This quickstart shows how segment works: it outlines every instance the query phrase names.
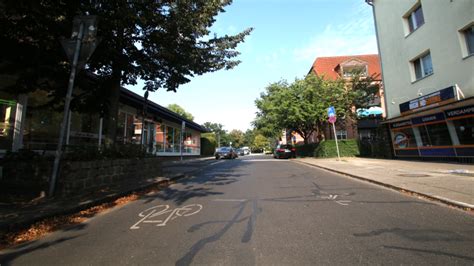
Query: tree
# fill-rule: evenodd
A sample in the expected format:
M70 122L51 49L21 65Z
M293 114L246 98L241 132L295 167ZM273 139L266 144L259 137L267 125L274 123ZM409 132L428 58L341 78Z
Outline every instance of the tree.
M268 140L268 138L261 134L257 134L255 137L252 147L252 150L261 151L262 151L265 149L270 147L270 143Z
M342 118L351 113L354 103L356 94L362 100L362 94L357 94L351 91L346 85L344 80L340 79L333 81L324 79L313 74L311 74L302 79L296 79L293 83L289 84L284 81L271 84L266 88L266 92L261 94L260 98L256 100L256 105L259 110L254 124L268 137L281 135L283 129L294 131L303 137L305 145L307 144L310 136L313 134L319 135L322 128L327 122L327 108L334 105L338 117Z
M12 87L16 92L21 91L29 92L43 87L60 96L54 99L62 99L67 78L68 66L59 43L59 39L69 35L73 17L77 14L90 14L99 16L100 21L97 35L103 39L88 63L87 69L89 73L94 73L96 80L96 89L89 88L89 94L104 94L91 99L105 99L106 103L100 103L107 115L107 137L110 143L115 141L118 106L121 86L127 84L136 84L138 79L145 80L144 91L155 91L161 88L175 92L179 85L186 83L194 76L223 69L231 69L241 62L234 59L239 54L235 49L253 29L249 28L233 36L213 37L209 29L215 21L215 16L224 11L224 7L231 4L231 0L158 1L132 1L128 0L106 1L44 1L6 0L0 3L0 23L3 29L0 40L2 44L0 70L8 69L16 79Z
M228 146L231 140L230 139L229 135L228 135L226 130L223 129L223 125L218 123L206 122L202 125L206 128L215 134L218 141L218 145L221 146Z
M233 147L240 147L243 145L244 141L244 134L242 131L234 129L235 130L230 131L229 134L228 134Z
M254 129L249 129L244 133L243 142L242 146L251 147L254 141L256 133L256 130Z
M171 104L167 106L168 109L178 114L187 119L192 121L194 120L194 116L190 113L185 111L184 108L183 108L177 104Z

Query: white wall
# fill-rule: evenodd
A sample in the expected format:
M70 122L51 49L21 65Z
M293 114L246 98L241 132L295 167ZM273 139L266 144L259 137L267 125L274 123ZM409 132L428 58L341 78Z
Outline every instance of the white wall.
M466 57L461 48L462 40L458 31L474 21L474 0L421 0L425 24L407 36L407 26L403 17L418 1L414 0L374 0L375 16L383 74L387 112L387 119L400 116L399 104L418 97L419 91L424 95L457 84L467 98L474 96L474 56ZM434 74L413 82L410 65L410 61L428 49L430 50Z

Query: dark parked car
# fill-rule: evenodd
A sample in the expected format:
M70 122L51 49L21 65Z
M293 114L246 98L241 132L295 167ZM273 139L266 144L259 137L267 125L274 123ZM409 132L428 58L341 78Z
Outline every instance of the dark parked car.
M240 156L244 156L245 154L243 149L239 148L237 150L236 148L236 153Z
M274 158L296 158L296 150L292 145L288 144L281 144L277 146L274 151Z
M234 149L230 147L220 147L222 148L218 148L215 153L215 158L218 159L223 158L234 159L238 157L238 156Z

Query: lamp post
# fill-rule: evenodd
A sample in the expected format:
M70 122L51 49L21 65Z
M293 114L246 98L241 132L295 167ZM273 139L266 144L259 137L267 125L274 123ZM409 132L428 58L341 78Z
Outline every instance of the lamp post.
M50 179L49 190L49 196L53 196L55 190L55 186L58 174L60 158L62 153L62 149L70 108L70 103L72 99L72 95L75 78L77 71L83 68L98 44L96 37L97 28L96 23L96 16L76 16L73 21L73 30L71 39L67 40L62 40L61 43L71 63L71 69L65 102L63 119L61 124L58 142L54 161L52 174Z

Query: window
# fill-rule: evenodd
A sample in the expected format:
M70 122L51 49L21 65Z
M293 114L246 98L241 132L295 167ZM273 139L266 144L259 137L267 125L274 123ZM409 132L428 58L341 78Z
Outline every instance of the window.
M413 68L415 76L415 80L417 80L425 77L432 74L433 73L433 69L431 57L430 53L428 51L428 53L412 61Z
M337 131L336 132L337 138L338 140L347 139L347 131L345 130L339 130Z
M409 34L410 33L414 31L424 24L424 18L422 8L420 4L418 7L417 7L405 17L408 23L409 30Z
M474 25L472 25L461 31L462 35L463 35L466 46L467 56L474 54Z
M352 77L356 75L360 75L364 77L367 76L367 66L365 65L357 65L359 66L353 65L355 66L344 66L343 69L343 76L346 77Z
M446 123L439 123L435 124L432 124L418 127L422 141L422 147L439 146L448 146L452 145L451 139L449 133L448 128Z
M455 120L453 122L459 141L461 145L474 145L474 117L471 117L467 118Z

